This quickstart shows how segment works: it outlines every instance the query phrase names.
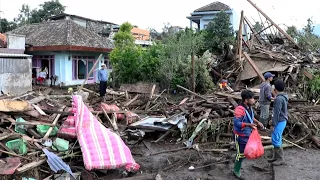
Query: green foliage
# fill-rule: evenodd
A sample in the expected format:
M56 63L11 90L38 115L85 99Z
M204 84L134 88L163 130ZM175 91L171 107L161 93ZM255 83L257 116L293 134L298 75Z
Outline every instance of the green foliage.
M292 37L293 38L298 38L299 34L298 30L297 30L296 26L289 26L286 31L286 33Z
M320 98L320 75L315 75L313 79L308 81L308 86L310 89L310 91L309 98L313 99L317 99L316 100Z
M59 1L60 0L50 0L52 1L47 1L42 4L39 5L40 8L31 10L30 6L26 4L23 4L19 14L18 13L18 17L14 19L15 23L16 23L20 26L33 23L39 23L44 21L48 19L49 17L61 14L62 12L63 14L65 10L65 6L62 5Z
M4 18L5 19L1 19L0 22L1 20L1 27L0 31L1 33L5 33L10 31L16 28L17 26L17 24L13 22L9 22L8 20Z
M134 83L140 81L152 81L156 80L157 76L157 72L159 61L157 57L161 49L157 46L152 47L147 49L143 49L143 48L134 44L134 38L131 32L133 26L127 22L122 24L120 28L118 33L114 36L115 44L115 49L110 53L110 57L113 68L112 74L113 81L118 84L125 83Z
M261 22L255 22L254 26L252 27L254 28L256 32L260 32L263 28L263 26L259 23Z
M133 27L130 23L126 22L120 26L119 32L116 34L115 35L113 39L114 39L114 44L115 42L116 47L125 46L134 46L134 42L135 40L132 34L131 35L131 31Z
M128 23L124 23L121 27L118 34L115 35L115 49L111 52L110 57L113 68L112 76L113 80L117 82L117 84L126 83L134 83L139 81L154 82L159 82L162 87L169 90L176 87L178 84L191 89L191 54L194 53L196 64L195 68L196 84L197 89L203 91L210 89L213 85L212 80L206 67L211 55L206 54L206 55L200 58L196 56L204 46L203 33L196 33L189 29L177 33L167 34L167 37L163 41L165 43L155 43L151 46L145 49L141 48L140 46L136 46L132 40L133 37L130 31L132 26Z
M212 87L212 80L210 76L205 76L209 74L209 73L206 67L206 63L205 58L197 58L197 55L204 46L204 38L203 33L196 33L190 29L185 29L185 31L181 31L175 34L171 34L168 38L164 39L165 44L164 49L164 53L159 55L160 59L159 76L160 84L164 87L168 89L175 88L178 84L186 87L192 90L191 67L192 67L191 58L192 53L194 52L196 64L195 62L196 89L206 91Z
M315 51L319 49L320 47L320 37L313 33L314 29L313 21L309 18L305 27L299 32L295 26L291 26L287 28L286 32L292 37L297 39L299 46L305 51Z
M231 24L229 15L223 11L222 11L216 15L212 22L211 21L205 31L205 44L208 49L212 52L214 52L221 53L225 44L234 44L235 39L233 29Z

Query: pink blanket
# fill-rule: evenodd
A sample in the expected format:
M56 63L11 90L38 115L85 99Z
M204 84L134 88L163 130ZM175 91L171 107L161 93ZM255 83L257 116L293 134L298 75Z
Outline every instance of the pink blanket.
M136 171L140 169L140 165L135 162L129 149L118 135L112 132L100 123L92 114L87 107L83 102L81 96L73 96L73 110L75 121L76 131L78 140L80 144L83 156L85 167L87 170L98 169L114 169L124 167L128 171Z

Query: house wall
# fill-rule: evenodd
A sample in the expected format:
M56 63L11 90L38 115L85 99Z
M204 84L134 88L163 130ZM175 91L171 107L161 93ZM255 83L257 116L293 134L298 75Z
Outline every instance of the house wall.
M94 56L96 60L99 57L100 53L84 52L72 52L64 51L56 52L50 51L47 51L43 52L29 52L29 54L36 55L54 55L54 75L58 75L58 80L55 85L69 86L82 84L85 80L79 80L73 79L73 63L72 56ZM98 73L97 69L100 68L101 64L104 63L104 57L107 57L107 53L106 55L105 53L99 61L95 71L93 72L94 76L94 82L98 82L97 77L97 73ZM46 80L46 84L50 84L50 80ZM113 70L109 69L108 69L109 74Z
M200 30L205 29L208 24L216 17L216 14L206 14L201 16L203 17L200 20ZM237 28L234 26L237 26L233 23L235 23L233 14L232 12L228 12L228 13L230 17L230 21L234 29Z
M7 36L7 48L10 49L16 49L25 50L25 36L23 35L9 34L5 35Z
M4 93L15 94L21 94L32 90L32 82L31 61L31 57L25 58L21 58L15 57L13 58L0 58L0 90L4 92Z

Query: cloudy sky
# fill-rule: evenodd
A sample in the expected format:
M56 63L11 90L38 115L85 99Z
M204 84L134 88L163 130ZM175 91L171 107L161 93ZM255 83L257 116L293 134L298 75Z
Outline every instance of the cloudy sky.
M190 15L190 13L196 9L215 1L213 0L145 0L117 0L113 1L103 0L78 1L74 0L60 0L61 3L66 6L66 13L73 14L99 20L103 20L120 24L127 21L142 28L146 28L151 27L161 31L164 22L168 22L172 25L185 27L189 25L189 20L185 17ZM316 5L316 0L293 1L279 0L253 0L258 6L278 24L295 25L300 28L305 24L307 19L312 17L313 21L320 24L320 6ZM17 16L23 3L27 2L32 8L35 8L46 0L31 0L27 1L23 0L0 0L1 17L10 20ZM240 11L243 10L245 15L253 22L253 19L258 20L260 19L256 10L245 0L219 0L228 5L235 10L240 17Z

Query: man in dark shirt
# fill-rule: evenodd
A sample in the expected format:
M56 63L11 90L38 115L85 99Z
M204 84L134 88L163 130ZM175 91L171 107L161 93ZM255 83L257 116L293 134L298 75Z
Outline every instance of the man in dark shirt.
M271 88L271 84L270 84L273 79L274 75L269 72L264 73L264 77L266 81L261 84L260 89L259 103L260 107L260 122L263 123L263 124L266 128L269 120L269 110L272 98L273 100L274 98L272 97Z

